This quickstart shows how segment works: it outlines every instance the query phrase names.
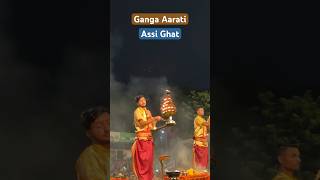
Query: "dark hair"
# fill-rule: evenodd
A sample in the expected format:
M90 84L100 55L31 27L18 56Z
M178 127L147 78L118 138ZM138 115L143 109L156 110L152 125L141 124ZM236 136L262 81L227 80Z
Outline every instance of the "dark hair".
M141 98L146 98L142 95L139 95L135 97L136 104Z
M291 148L295 148L299 149L299 145L297 144L285 144L287 145L282 145L279 147L277 155L279 156L283 154L287 149Z
M282 155L287 149L291 148L295 148L299 149L299 145L297 144L287 144L283 145L280 145L277 152L277 156L274 160L276 161L276 168L279 169L281 165L278 159L278 157Z
M104 113L109 113L107 108L106 108L102 106L98 106L96 107L90 108L82 112L81 115L82 124L85 129L88 130L90 129L91 125L98 117Z
M200 108L204 109L202 106L197 106L196 109L197 112Z

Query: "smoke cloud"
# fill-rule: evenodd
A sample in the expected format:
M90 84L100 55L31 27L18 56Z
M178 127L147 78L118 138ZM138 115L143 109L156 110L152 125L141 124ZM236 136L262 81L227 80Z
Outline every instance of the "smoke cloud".
M156 154L154 158L155 170L160 168L158 159L160 154L166 154L170 156L170 159L166 163L166 169L171 170L178 168L186 169L191 168L192 164L193 123L192 115L190 113L194 114L195 112L191 107L184 103L185 99L181 98L183 94L182 90L175 86L176 85L169 84L168 80L166 76L149 78L147 77L139 77L131 76L129 83L124 83L116 80L116 76L112 69L112 65L118 60L121 61L119 54L121 54L121 47L125 40L121 36L119 33L111 32L111 41L110 48L111 52L110 87L110 107L111 131L124 132L134 132L133 117L133 113L136 107L134 99L136 95L142 94L147 97L148 107L151 111L153 115L160 115L160 99L163 94L165 89L170 89L171 91L177 107L177 114L173 117L177 124L173 127L168 128L158 132L154 133L155 147ZM131 156L126 155L122 158L131 158ZM139 71L139 67L132 67L135 68Z

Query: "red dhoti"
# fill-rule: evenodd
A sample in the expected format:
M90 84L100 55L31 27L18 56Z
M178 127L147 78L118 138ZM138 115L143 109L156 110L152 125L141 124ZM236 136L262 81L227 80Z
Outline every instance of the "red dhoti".
M204 147L196 145L194 145L193 148L193 162L195 167L200 168L207 168L208 164L208 147Z
M132 162L133 170L135 174L138 178L140 180L152 180L153 178L153 148L154 144L152 139L148 139L146 140L137 138L134 143L132 147Z

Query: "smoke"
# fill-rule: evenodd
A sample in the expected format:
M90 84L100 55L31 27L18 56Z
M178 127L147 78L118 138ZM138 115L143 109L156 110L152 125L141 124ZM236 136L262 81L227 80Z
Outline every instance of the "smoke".
M116 61L121 61L121 47L125 42L120 33L112 32L110 36L111 40L110 49L111 53L110 58L111 58L110 75L110 107L111 131L129 132L133 133L135 129L133 123L133 112L136 108L136 104L133 98L137 95L142 94L147 97L148 107L151 111L153 115L160 115L160 98L163 94L165 89L170 89L171 91L177 107L177 114L173 117L177 124L173 127L168 128L158 132L154 133L155 147L156 152L154 157L155 169L159 169L159 161L158 159L160 154L167 154L171 157L166 164L168 169L179 168L187 169L192 167L193 120L192 115L195 111L183 101L186 101L183 91L174 85L169 85L168 80L166 76L149 78L150 77L140 77L130 76L130 81L127 83L117 81L115 73L112 68ZM122 158L130 158L131 154L129 154ZM132 67L138 69L140 67Z
M148 100L149 108L153 110L157 109L155 105L160 103L160 96L165 89L169 88L166 77L151 78L145 77L137 77L131 76L129 83L124 83L117 81L112 67L115 62L118 53L121 52L121 48L123 43L123 40L120 34L116 31L111 33L110 37L111 41L110 48L110 56L111 60L110 65L110 104L111 130L118 131L134 131L133 126L133 112L136 107L134 99L136 95L142 94L146 96ZM153 111L154 115L159 114L159 110Z
M191 168L192 156L192 149L189 147L192 147L193 143L193 139L192 138L186 139L180 139L179 137L177 138L176 139L175 144L171 144L172 148L169 149L169 153L176 163L175 162L176 166L175 168L180 169L178 168L186 169Z
M111 128L120 131L127 131L131 128L132 130L133 120L133 112L136 106L135 104L134 97L139 94L143 94L147 97L149 101L154 103L149 103L149 107L153 108L152 107L155 103L160 101L156 98L160 95L162 89L168 87L166 78L158 78L160 79L152 78L144 78L132 77L129 84L121 86L117 89L112 87L111 95L110 99L111 99L110 107L112 112ZM159 114L159 112L155 113L153 110L154 115Z

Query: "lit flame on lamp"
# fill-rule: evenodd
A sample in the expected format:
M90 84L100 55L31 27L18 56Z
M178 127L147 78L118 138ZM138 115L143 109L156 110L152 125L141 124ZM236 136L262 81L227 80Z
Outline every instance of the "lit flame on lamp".
M172 116L176 114L176 107L171 96L171 92L169 90L165 90L165 94L162 99L161 103L161 107L160 109L162 117L166 122L167 125L175 125L176 123L172 118Z

